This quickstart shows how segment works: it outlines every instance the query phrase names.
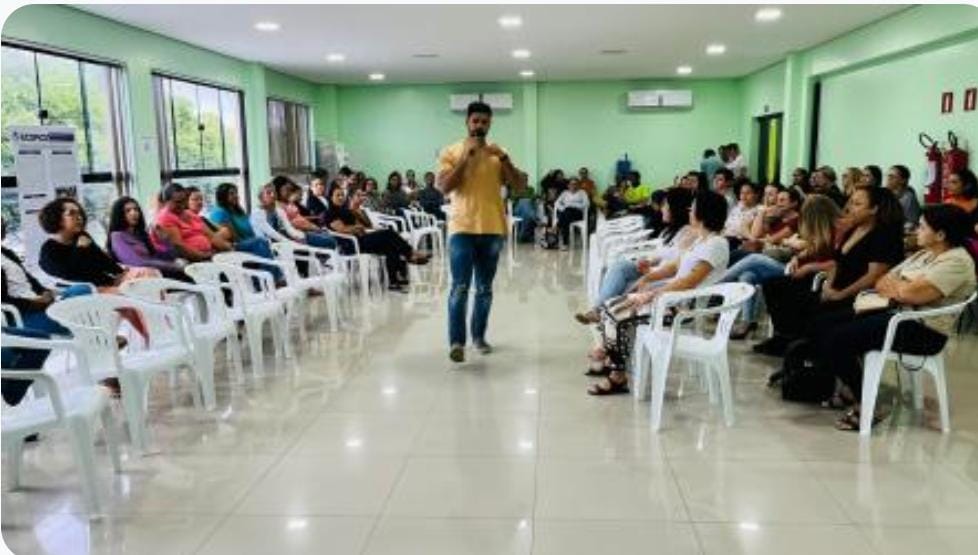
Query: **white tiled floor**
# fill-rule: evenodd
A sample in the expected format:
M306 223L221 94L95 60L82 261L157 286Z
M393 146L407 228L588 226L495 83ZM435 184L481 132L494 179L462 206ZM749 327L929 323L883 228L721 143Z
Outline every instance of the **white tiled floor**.
M921 415L900 407L869 441L833 429L834 412L783 402L763 384L775 361L750 354L744 343L732 346L737 425L727 429L702 392L688 383L680 399L673 379L660 434L649 432L648 405L628 398L599 399L586 396L583 354L590 335L570 318L582 304L580 268L569 254L526 249L517 254L518 268L500 263L490 338L499 349L487 358L471 352L468 364L454 367L446 358L444 291L427 298L394 295L371 305L371 331L315 332L312 341L265 379L232 388L221 369L218 410L205 414L193 410L185 387L175 408L162 384L154 392L151 422L156 454L124 459L124 473L112 477L105 458L101 485L108 514L93 521L82 510L73 463L63 437L54 433L27 449L22 490L3 493L2 538L15 553L178 553L548 554L638 553L775 554L937 554L974 553L978 536L978 336L956 339L950 348L953 434L938 433L932 405Z

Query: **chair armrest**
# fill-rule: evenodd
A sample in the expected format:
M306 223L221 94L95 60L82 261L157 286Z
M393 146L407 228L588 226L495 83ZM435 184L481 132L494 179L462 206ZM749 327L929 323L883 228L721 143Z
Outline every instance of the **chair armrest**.
M917 321L938 316L960 314L970 303L975 301L977 293L972 293L965 301L942 307L930 309L918 310L906 310L895 313L889 320L883 345L881 350L886 357L892 350L892 344L895 339L895 334L900 323L907 321Z
M23 327L23 320L21 316L20 312L14 305L8 304L0 304L0 310L5 317L9 316L13 321L13 325L16 327Z
M93 383L89 370L88 361L84 350L72 339L44 339L3 334L2 341L4 348L19 348L68 352L72 354L77 362L77 367L87 383ZM56 379L41 368L37 369L0 369L0 372L4 378L31 379L42 381L49 387L48 391L56 390L58 386Z

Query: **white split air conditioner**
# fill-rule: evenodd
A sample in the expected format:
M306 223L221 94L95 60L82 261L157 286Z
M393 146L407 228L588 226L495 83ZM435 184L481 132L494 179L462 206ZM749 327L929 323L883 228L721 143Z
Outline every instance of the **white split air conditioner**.
M472 102L481 100L487 104L494 110L511 110L513 107L513 98L511 93L478 93L476 94L456 94L450 95L450 109L455 112L465 112L469 104Z
M633 109L674 108L691 108L693 104L692 94L692 90L637 90L628 92L628 108Z

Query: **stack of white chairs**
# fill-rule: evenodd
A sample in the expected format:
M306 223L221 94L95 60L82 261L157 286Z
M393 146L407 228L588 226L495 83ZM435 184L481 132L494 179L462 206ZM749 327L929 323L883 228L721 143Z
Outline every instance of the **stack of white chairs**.
M573 222L570 226L569 240L570 244L568 245L572 250L574 247L575 237L579 236L581 244L582 254L582 264L586 271L587 253L588 255L589 224L590 206L586 206L583 212L583 219L577 222Z
M107 390L92 379L85 349L75 340L31 338L2 334L3 348L18 348L68 352L73 355L80 383L69 387L43 368L21 369L0 369L3 379L33 380L32 389L43 389L44 395L27 396L15 407L4 406L2 418L2 449L5 455L10 488L19 488L24 441L28 436L60 428L70 435L71 445L80 473L83 496L89 511L99 513L101 505L97 484L97 467L94 449L94 431L97 425L101 426L113 468L117 472L122 471L116 437L116 426L110 406Z
M409 242L415 250L421 249L425 239L431 240L431 253L433 257L444 257L444 244L443 229L440 225L436 217L421 210L406 209L404 213L410 239Z
M733 399L729 365L727 356L730 331L742 306L755 292L751 285L740 283L724 283L687 291L664 293L657 298L649 323L638 327L632 356L634 393L637 399L646 400L651 392L651 425L654 430L660 429L666 382L671 367L677 359L684 359L693 365L707 385L712 403L719 400L722 405L725 422L728 426L734 424ZM711 315L719 315L719 320L713 333L705 333L702 326L683 326L688 321L701 319ZM705 304L713 297L723 297L720 306L709 307ZM665 324L666 315L674 308L678 309L668 329Z
M586 265L585 284L588 295L589 302L593 302L597 295L603 275L607 267L613 260L609 259L609 255L616 247L646 240L650 237L651 231L644 229L644 221L641 216L629 216L613 220L606 220L599 225L589 241L588 261Z
M70 331L78 347L83 350L94 379L117 377L120 383L122 399L132 443L138 450L145 452L148 445L148 431L145 425L150 382L156 374L169 373L171 380L171 394L176 371L182 368L188 370L194 378L193 397L196 407L201 405L200 388L213 387L213 380L202 373L206 370L197 367L190 323L184 312L177 307L119 295L96 294L65 299L52 304L47 310L48 315ZM138 313L148 335L144 342L142 336L137 336L125 351L120 352L116 339L119 330L120 318L119 309Z
M204 284L219 288L227 292L231 302L227 315L237 324L243 324L248 341L252 371L255 376L264 376L263 343L263 330L265 323L269 324L275 348L275 357L284 358L288 349L286 309L282 300L276 297L271 277L267 272L245 268L239 266L209 262L199 262L187 266L184 271L199 284Z

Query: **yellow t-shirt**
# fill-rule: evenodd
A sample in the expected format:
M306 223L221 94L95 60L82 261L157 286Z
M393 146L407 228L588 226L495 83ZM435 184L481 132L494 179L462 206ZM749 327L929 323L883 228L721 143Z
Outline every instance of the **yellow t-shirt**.
M495 156L486 154L484 150L479 150L467 164L460 185L451 192L451 214L449 220L449 233L505 235L507 227L504 202L501 192L503 184L502 167L500 160ZM460 141L444 148L439 155L438 172L450 169L457 164L463 153L464 141Z

